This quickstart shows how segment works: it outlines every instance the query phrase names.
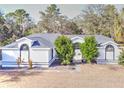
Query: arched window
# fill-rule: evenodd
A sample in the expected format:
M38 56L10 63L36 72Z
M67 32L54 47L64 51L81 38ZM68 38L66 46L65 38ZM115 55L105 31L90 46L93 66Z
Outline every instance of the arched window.
M28 62L29 62L30 56L29 46L26 44L22 44L20 48L20 55L21 61Z
M106 52L113 52L114 51L114 47L112 45L108 45L107 47L106 45Z
M105 59L108 60L114 60L115 53L114 52L114 47L111 45L107 45L105 49Z
M21 44L20 50L29 50L29 48L27 44L23 44L22 46Z
M76 49L80 49L80 43L74 43L74 48Z

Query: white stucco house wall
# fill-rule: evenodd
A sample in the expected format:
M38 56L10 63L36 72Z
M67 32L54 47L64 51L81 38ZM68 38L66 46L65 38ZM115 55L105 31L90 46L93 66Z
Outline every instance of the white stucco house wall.
M40 34L36 34L30 35L26 37L21 38L12 43L1 48L2 57L0 62L2 63L0 65L3 67L18 67L16 60L19 58L21 58L22 61L23 59L23 64L22 62L21 67L27 67L28 65L28 60L31 59L33 63L33 67L49 67L54 61L57 57L57 55L55 49L54 43L57 37L62 35L60 34L52 34L48 33L42 34L38 33ZM118 57L120 53L120 50L117 43L116 44L112 38L109 38L102 35L94 35L98 43L99 56L97 59L97 63L102 64L117 64ZM79 43L83 43L84 42L84 38L88 35L66 35L67 37L71 39L73 44ZM82 55L80 51L79 47L75 47L75 54L73 58L75 60L82 60Z

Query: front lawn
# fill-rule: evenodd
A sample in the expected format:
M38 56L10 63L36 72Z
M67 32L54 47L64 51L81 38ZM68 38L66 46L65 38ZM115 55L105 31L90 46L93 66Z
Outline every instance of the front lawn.
M124 67L119 65L107 65L89 64L80 64L82 65L78 65L78 67L74 70L71 69L65 70L65 67L68 67L66 66L61 66L61 69L52 69L52 66L50 69L46 70L35 71L32 69L33 70L21 71L1 71L0 74L0 87L36 87L52 87L50 88L57 87L107 87L105 88L112 87L124 87Z

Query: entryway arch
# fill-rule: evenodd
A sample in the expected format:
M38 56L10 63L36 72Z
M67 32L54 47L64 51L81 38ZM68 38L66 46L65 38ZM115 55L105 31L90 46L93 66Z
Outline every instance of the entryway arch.
M28 62L30 58L29 46L26 44L22 44L20 47L20 55L21 61L26 62Z
M75 43L73 43L74 51L74 53L73 60L78 61L80 61L81 63L82 59L82 54L80 50L80 44L82 43L77 42Z
M105 60L114 60L115 58L115 50L113 45L107 45L105 49Z

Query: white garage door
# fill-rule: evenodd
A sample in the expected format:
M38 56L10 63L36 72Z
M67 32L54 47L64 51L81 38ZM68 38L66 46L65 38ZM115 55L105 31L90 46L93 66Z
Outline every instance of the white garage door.
M33 62L49 62L49 51L41 48L42 49L32 49L31 54L32 55L30 55Z

